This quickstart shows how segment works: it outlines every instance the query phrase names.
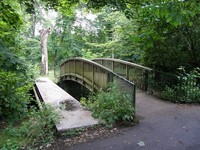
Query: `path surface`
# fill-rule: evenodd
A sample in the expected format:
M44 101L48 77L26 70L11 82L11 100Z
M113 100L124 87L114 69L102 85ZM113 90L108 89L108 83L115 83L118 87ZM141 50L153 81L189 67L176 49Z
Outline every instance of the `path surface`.
M147 94L141 91L137 91L137 114L140 118L140 122L138 125L128 128L125 133L116 135L116 136L103 139L97 140L91 142L79 144L67 149L74 150L136 150L200 150L200 106L196 106L175 104L163 101L149 94Z
M58 133L69 129L83 127L89 126L93 125L98 124L98 120L93 118L90 111L84 110L81 105L79 101L78 101L57 85L46 77L37 78L35 83L37 88L40 93L41 97L45 104L48 104L52 106L57 108L57 109L61 115L60 122L56 123L55 125L57 129Z

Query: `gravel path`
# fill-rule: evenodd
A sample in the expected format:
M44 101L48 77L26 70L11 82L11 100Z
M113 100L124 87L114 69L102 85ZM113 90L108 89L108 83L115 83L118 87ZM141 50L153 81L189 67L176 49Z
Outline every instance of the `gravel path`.
M163 101L149 94L145 93L141 91L137 91L137 107L137 115L140 120L139 124L135 126L127 128L126 132L110 137L104 139L100 139L85 143L75 145L72 147L66 149L75 150L129 150L176 150L200 150L200 106L175 104L168 102Z

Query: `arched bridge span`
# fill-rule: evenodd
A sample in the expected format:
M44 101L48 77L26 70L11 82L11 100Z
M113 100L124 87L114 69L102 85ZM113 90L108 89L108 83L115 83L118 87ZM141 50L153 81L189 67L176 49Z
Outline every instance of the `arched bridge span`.
M60 81L70 80L73 81L77 82L92 91L97 91L101 89L106 90L107 86L110 82L115 82L121 92L131 95L134 105L135 103L135 84L122 77L115 73L111 70L93 61L81 58L72 58L74 59L69 59L64 62L61 64Z

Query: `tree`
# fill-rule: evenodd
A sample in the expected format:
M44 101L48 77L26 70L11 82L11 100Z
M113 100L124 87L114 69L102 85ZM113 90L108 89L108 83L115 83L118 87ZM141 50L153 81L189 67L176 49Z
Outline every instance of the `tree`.
M50 32L50 28L46 29L44 29L40 30L41 40L41 47L42 55L41 64L42 62L41 67L41 73L42 75L46 75L48 72L48 58L47 43L47 39Z
M198 35L200 31L199 28L199 12L197 11L199 7L197 1L169 1L165 0L164 2L156 1L153 3L144 5L138 12L138 16L139 26L137 35L135 37L144 51L143 59L145 64L156 69L167 71L175 72L179 66L184 66L188 69L191 69L200 66L199 62L200 58L199 50L199 46L198 44L200 39Z
M18 55L20 52L21 54L21 50L18 43L16 42L16 38L18 35L20 28L23 24L24 23L19 12L16 10L20 8L20 5L15 1L9 2L5 0L0 2L0 27L0 70L9 71L22 71L21 69L23 68L24 70L24 66L21 59Z
M94 32L90 31L88 31L87 35L84 36L85 41L87 46L84 53L88 56L88 54L95 57L112 57L121 59L125 59L131 61L137 62L139 61L138 57L138 53L139 53L137 48L133 41L132 37L137 29L136 25L137 25L136 21L132 19L132 20L127 19L123 13L112 9L113 8L107 7L105 7L96 13L96 17L95 20L93 20L92 24L95 28Z
M100 1L89 0L91 1L87 1L87 5L93 8L101 8L106 5L110 7L114 10L120 10L131 20L135 19L134 24L137 24L136 31L135 29L133 33L131 30L132 36L128 37L128 40L133 43L134 47L138 47L140 52L143 64L160 70L167 71L175 72L179 66L185 66L188 70L200 66L200 58L199 43L200 39L198 35L200 31L199 26L200 23L199 18L199 1L195 0L186 1L176 0L155 0L151 1L147 0L125 0L119 1L107 0L99 2Z

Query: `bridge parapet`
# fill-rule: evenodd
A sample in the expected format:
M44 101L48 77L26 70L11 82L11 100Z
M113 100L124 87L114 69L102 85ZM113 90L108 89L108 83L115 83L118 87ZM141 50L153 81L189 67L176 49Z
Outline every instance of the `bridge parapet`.
M187 75L188 74L172 74L170 73L157 70L153 70L153 69L136 64L121 60L117 59L107 58L100 58L92 60L104 66L109 68L114 72L124 77L128 80L135 83L137 87L138 88L142 90L148 91L148 92L163 98L169 100L176 102L199 102L199 93L196 91L199 91L200 87L200 79L197 74L197 76L192 77L191 74Z
M136 64L121 60L117 59L109 58L96 58L98 59L94 59L93 61L98 63L110 69L114 72L125 78L130 81L135 83L138 88L146 91L150 91L149 83L149 78L150 74L153 70L153 69Z
M95 62L86 59L80 58L72 58L74 59L69 59L62 63L61 66L60 80L63 81L67 80L71 80L79 83L86 87L92 91L97 91L101 89L106 90L107 86L110 82L114 82L118 85L119 91L123 91L125 93L130 94L133 99L133 103L135 106L135 84L122 77L115 73L111 70Z

